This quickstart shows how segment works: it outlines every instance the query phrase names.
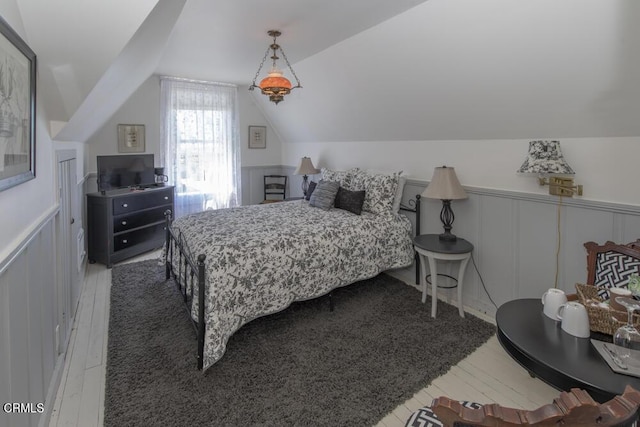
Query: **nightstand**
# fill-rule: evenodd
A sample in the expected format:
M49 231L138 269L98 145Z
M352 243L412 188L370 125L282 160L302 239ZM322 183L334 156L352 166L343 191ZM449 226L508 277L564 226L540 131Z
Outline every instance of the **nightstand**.
M427 260L428 262L431 279L431 286L432 302L431 315L435 319L437 308L437 281L438 276L437 269L437 260L456 261L460 261L457 278L450 277L457 282L457 302L460 317L464 317L464 313L462 301L462 295L463 281L466 267L474 247L471 243L464 239L458 237L455 241L441 241L438 234L424 234L415 237L413 241L415 250L419 254L422 271L426 272ZM427 280L425 275L421 276L421 283L423 287L422 302L425 303L427 295Z

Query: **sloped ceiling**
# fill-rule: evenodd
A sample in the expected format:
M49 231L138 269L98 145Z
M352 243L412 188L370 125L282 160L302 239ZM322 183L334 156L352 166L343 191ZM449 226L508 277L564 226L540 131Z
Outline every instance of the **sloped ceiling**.
M120 80L125 81L150 65L142 62L152 60L146 50L163 49L162 61L153 64L155 73L245 85L249 84L266 49L272 40L267 36L268 29L279 29L287 39L289 57L294 61L310 56L340 41L425 1L421 0L351 0L347 2L316 0L246 0L241 2L233 0L188 0L177 21L168 28L161 20L145 20L151 11L176 10L171 0L143 0L132 2L121 1L71 0L64 2L52 2L48 0L18 0L29 44L39 57L40 101L44 103L49 120L68 121L74 116L92 117L87 126L95 130L110 117L103 117L104 106L111 103L103 97L108 91L100 81L107 73L112 86L111 95L116 99L123 98L122 90L134 91L114 81L114 71L121 71ZM130 39L137 34L152 34L171 30L172 36L167 43L161 37L155 46L148 43L140 48L139 70L121 66L123 54L131 55ZM88 131L66 131L65 138L87 139ZM100 93L95 98L98 106L86 101L97 87ZM163 24L165 28L144 28Z
M639 39L640 2L629 0L600 1L596 0L484 0L431 0L294 65L304 87L276 106L263 99L259 101L285 142L468 140L502 139L640 136L640 58Z
M304 0L245 0L188 0L175 24L155 69L154 73L239 84L246 91L270 41L265 31L279 28L283 34L279 40L303 85L277 106L255 91L255 100L284 142L372 141L640 136L640 85L636 83L640 70L639 30L635 24L640 17L640 3L636 0L483 0L360 0L340 1ZM48 118L65 121L78 114L78 108L142 25L151 10L167 0L110 1L74 0L61 3L44 0L18 0L29 43L38 55ZM107 110L91 120L94 127L109 119ZM115 85L114 91L133 90Z
M122 0L79 0L59 1L37 0L17 0L26 33L27 42L37 55L39 79L39 97L37 101L43 103L50 120L68 121L133 35L150 12L158 0L138 0L134 1Z

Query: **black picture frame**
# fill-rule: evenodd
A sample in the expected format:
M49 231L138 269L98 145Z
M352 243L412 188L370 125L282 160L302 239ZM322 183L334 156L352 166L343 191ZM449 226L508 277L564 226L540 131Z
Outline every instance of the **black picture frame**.
M36 148L35 122L36 106L36 55L30 48L5 20L0 17L0 192L35 178L36 174L35 152Z

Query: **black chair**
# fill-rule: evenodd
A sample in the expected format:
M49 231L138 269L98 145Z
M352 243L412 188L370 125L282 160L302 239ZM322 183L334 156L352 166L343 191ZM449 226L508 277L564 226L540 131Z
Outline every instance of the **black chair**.
M285 175L264 175L264 202L274 201L285 200L286 196L287 180L289 178ZM275 199L272 197L276 197ZM277 198L281 197L281 199Z

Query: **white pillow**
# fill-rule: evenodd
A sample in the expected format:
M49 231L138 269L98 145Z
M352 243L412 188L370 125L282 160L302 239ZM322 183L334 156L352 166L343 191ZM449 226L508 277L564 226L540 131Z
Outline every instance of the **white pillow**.
M343 188L351 190L354 175L359 172L359 168L353 168L346 171L336 171L326 168L322 168L321 173L322 179L328 181L335 181L339 183Z
M392 210L395 214L399 212L402 199L403 191L404 187L406 183L407 179L406 177L402 175L402 170L398 178L398 184L393 203Z
M365 198L363 210L376 214L390 212L392 212L395 197L398 185L400 172L389 174L377 174L360 170L353 176L352 183L353 190L365 190Z

